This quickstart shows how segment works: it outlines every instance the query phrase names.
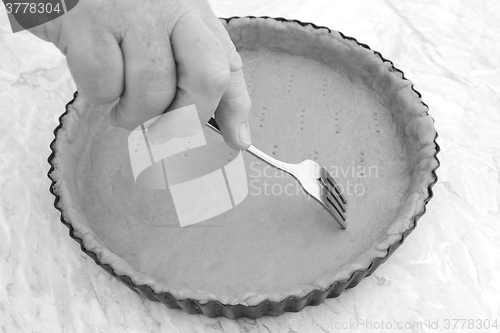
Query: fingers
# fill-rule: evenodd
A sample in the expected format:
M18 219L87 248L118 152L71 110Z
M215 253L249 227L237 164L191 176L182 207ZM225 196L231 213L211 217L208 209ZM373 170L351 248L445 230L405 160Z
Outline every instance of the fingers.
M62 41L58 46L67 56L68 64L82 97L91 104L108 104L120 98L110 115L111 124L132 130L152 118L168 111L195 104L203 126L214 113L226 142L235 149L246 149L251 142L248 124L248 120L251 104L243 74L241 59L222 24L217 19L208 6L195 11L182 9L175 12L175 18L167 22L168 29L159 26L154 22L122 31L92 33L87 33L77 24L71 23L73 30L63 29L57 41ZM78 40L64 37L78 35Z
M207 8L204 16L207 24L214 33L221 43L225 51L230 68L231 76L229 86L222 97L219 105L215 113L215 117L224 138L228 145L235 149L247 149L251 142L251 138L248 121L251 106L251 102L244 77L242 60L222 23L217 18L209 8Z
M225 52L219 41L199 17L188 12L179 18L173 30L171 37L172 49L176 60L177 70L177 93L174 100L167 110L171 110L190 105L195 103L202 125L205 125L215 111L230 82L230 70Z
M247 149L251 142L251 138L248 120L249 114L251 107L251 101L247 91L247 87L244 78L242 68L231 71L231 76L230 83L220 102L215 114L216 119L222 134L229 146L235 149Z
M147 31L136 30L128 32L121 45L124 61L125 85L120 99L110 114L110 120L113 125L123 127L131 130L152 118L161 114L165 111L174 98L176 91L176 71L172 51L167 33L161 32L153 33L151 29Z
M76 39L65 38L68 36L75 36L69 30L66 34L62 32L58 47L66 55L68 66L75 82L80 95L87 101L93 104L107 104L112 102L120 96L123 88L123 64L121 52L117 40L110 34L97 34L90 31L77 32L81 35Z

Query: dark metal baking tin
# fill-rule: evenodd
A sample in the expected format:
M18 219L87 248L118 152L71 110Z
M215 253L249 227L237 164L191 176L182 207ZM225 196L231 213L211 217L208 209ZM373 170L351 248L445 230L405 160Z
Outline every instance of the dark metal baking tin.
M69 107L77 97L77 91L73 99L66 106L66 110L59 118L59 124L54 131L55 138L50 145L52 152L48 160L51 167L47 175L52 181L50 192L55 196L54 207L61 212L61 222L69 228L69 235L80 244L81 250L88 255L102 268L132 290L144 296L149 300L162 303L171 309L181 309L190 314L201 314L211 317L225 317L231 319L235 319L243 317L254 319L264 316L278 316L286 312L299 312L306 306L313 306L321 304L325 299L338 297L344 290L355 287L362 279L369 276L383 263L387 260L390 256L404 241L409 234L415 229L418 220L426 211L425 205L423 211L413 217L413 223L412 227L404 231L400 241L388 247L386 256L374 259L367 269L354 271L349 279L336 281L327 289L315 289L302 297L289 296L280 302L265 300L254 306L249 306L240 304L232 305L224 304L218 301L210 301L203 303L195 299L177 299L167 292L161 293L156 293L147 285L135 285L128 276L116 274L111 266L99 262L96 253L86 249L81 239L74 235L74 229L62 210L57 206L61 198L55 189L55 180L50 176L54 168L52 161L56 153L54 148L58 130L62 127L62 119L68 112ZM332 32L329 28L318 26L312 23L307 23L296 20L290 20L283 18L259 17L249 16L245 18L260 19L266 19L299 24L303 26L310 26L316 29L323 29ZM434 180L428 187L429 196L425 200L426 205L433 196L432 186L437 182L436 170L440 165L437 155L440 149L436 141L437 137L437 132L434 141L436 149L435 158L439 165L432 172ZM382 61L391 64L391 70L401 73L402 79L406 79L403 72L395 67L392 62L386 59L378 52L373 51ZM338 32L344 39L352 41L364 48L371 50L369 46L359 42L354 38L346 36L340 32ZM240 16L223 19L227 22L241 18ZM412 90L421 98L421 94L411 86ZM428 109L426 103L420 102Z

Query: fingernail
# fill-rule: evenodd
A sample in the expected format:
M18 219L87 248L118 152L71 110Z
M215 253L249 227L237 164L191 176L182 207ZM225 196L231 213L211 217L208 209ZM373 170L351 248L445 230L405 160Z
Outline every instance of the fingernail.
M243 122L240 126L239 131L239 138L242 143L249 145L251 145L251 139L249 127L247 122Z

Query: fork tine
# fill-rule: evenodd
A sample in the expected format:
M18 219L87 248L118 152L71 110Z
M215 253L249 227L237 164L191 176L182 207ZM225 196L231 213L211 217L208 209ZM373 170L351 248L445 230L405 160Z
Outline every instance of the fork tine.
M321 189L321 197L331 205L337 212L340 217L345 221L345 216L343 213L347 212L346 211L345 207L341 204L335 195L335 194L331 189L329 184L325 183L324 179L317 179L320 183L322 188Z
M341 197L335 189L337 189L334 187L327 181L322 180L322 183L326 190L327 190L329 197L331 197L332 203L333 204L340 208L341 211L345 213L346 211L345 204L344 206L343 201Z
M347 201L339 189L339 187L335 180L334 179L324 167L322 169L322 176L324 176L329 184L330 184L334 191L331 191L333 196L336 198L338 197L333 194L334 193L336 193L344 205L348 204L347 203ZM339 202L340 205L344 208L343 205ZM343 209L344 213L346 211Z
M335 181L323 166L320 170L320 177L318 180L322 186L321 193L322 200L325 205L325 207L340 226L344 229L346 228L344 221L347 219L344 214L346 211L345 204L347 204L347 200L344 198Z
M347 203L347 201L342 194L337 184L333 178L327 171L323 166L320 173L322 181L323 186L327 188L331 195L343 212L346 212L345 206Z
M346 229L346 225L344 222L346 219L345 215L344 215L334 202L334 200L331 200L329 196L328 197L329 190L325 188L322 188L322 195L324 206L326 209L339 225L342 229Z
M338 204L336 204L334 200L332 200L328 194L324 196L326 201L334 208L336 212L341 218L344 222L346 219L346 218L343 212L338 208Z

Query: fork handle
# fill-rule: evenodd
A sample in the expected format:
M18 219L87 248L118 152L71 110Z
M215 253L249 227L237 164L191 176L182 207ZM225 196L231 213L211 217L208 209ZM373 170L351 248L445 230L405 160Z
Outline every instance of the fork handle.
M293 175L294 171L294 165L282 162L266 154L252 145L251 145L246 149L249 153L263 161L269 165L292 175ZM215 119L211 117L207 124L207 126L219 134L222 135L219 127Z

